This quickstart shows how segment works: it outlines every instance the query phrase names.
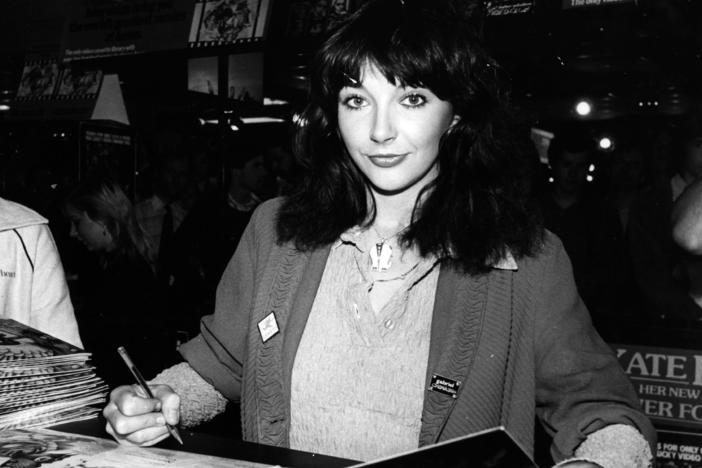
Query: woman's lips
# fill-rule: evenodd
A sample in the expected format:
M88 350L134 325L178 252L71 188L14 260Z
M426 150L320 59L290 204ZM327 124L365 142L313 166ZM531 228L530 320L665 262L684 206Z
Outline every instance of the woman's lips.
M395 166L399 164L407 157L407 152L402 154L377 154L367 155L367 156L371 162L378 167L387 168Z

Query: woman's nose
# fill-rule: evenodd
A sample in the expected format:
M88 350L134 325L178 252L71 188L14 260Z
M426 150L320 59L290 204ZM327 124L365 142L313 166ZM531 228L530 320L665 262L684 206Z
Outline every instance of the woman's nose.
M385 106L378 106L375 110L372 123L370 136L371 140L377 143L383 143L394 140L396 132L392 110Z

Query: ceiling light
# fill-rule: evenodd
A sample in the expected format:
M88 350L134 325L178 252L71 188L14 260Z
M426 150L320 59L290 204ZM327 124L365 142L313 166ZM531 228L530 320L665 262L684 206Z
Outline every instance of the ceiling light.
M590 114L592 110L592 106L589 102L585 100L581 100L576 104L575 109L576 113L581 116L586 116Z

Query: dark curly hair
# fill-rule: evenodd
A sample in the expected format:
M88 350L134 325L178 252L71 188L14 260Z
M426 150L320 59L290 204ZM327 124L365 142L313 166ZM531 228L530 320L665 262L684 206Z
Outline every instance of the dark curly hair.
M368 182L347 153L338 132L337 117L338 93L343 87L361 79L360 74L366 64L373 64L391 82L401 86L426 87L443 100L449 101L460 120L443 135L439 147L437 178L425 188L417 200L410 225L400 240L404 246L416 245L423 256L431 254L451 260L469 272L484 271L508 252L517 258L534 253L542 232L539 216L530 196L530 165L516 130L516 120L508 104L507 88L500 68L481 46L477 2L462 0L370 0L349 17L324 43L312 62L309 102L301 116L295 142L297 155L307 174L299 189L285 200L278 217L278 236L280 241L293 241L298 249L308 250L334 242L342 232L356 225L369 226L375 218L375 200L368 200Z

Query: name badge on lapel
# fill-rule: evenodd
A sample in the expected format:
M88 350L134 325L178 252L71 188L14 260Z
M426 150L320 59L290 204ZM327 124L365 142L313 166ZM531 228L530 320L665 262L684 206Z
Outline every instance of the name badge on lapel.
M258 323L259 332L264 343L274 336L279 333L279 328L275 316L276 315L272 312L268 315Z
M457 396L458 390L461 384L461 381L450 379L433 373L431 380L428 390L444 394L450 396L455 399Z

